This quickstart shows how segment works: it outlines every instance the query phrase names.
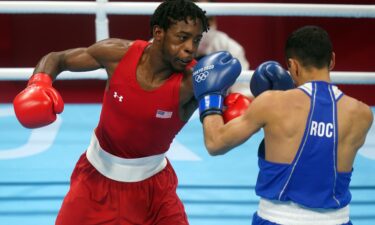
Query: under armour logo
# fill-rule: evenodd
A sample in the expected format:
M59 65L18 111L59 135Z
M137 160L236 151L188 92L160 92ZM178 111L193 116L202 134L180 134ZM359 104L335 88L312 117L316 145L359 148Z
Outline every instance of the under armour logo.
M115 92L114 92L113 96L114 98L119 100L119 102L122 102L123 98L123 96L117 94L119 93Z

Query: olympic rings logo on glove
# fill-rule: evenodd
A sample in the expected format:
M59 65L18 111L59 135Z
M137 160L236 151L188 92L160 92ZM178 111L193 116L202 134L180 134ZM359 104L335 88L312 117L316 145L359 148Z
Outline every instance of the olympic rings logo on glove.
M208 76L209 75L209 71L205 71L203 72L202 72L194 76L195 81L198 83L200 83L200 82L205 80Z

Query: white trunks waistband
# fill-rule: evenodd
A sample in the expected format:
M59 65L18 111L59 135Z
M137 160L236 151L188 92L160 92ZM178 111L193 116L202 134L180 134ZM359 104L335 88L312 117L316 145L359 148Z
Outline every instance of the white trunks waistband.
M324 225L331 225L344 224L349 222L349 206L339 209L312 209L303 207L295 203L291 202L272 201L261 198L259 204L259 208L257 212L258 216L266 220L276 223L286 225L317 225L315 224Z
M90 163L104 176L113 180L124 182L136 182L144 180L154 175L162 170L166 167L167 163L166 159L165 154L162 154L139 158L130 159L118 157L107 152L100 147L99 143L95 134L95 132L92 136L91 141L86 153L87 158Z

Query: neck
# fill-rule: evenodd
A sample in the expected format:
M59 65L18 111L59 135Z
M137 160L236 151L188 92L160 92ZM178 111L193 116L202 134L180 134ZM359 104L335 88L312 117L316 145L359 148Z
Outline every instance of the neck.
M330 83L331 81L329 74L329 70L326 68L321 69L311 68L313 69L305 70L303 71L301 75L301 84L312 81L324 81Z
M164 80L168 78L173 72L168 65L165 64L163 60L163 54L159 48L153 44L150 44L145 50L142 56L141 60L139 64L140 65L148 71L149 71L149 75L152 81L153 80Z

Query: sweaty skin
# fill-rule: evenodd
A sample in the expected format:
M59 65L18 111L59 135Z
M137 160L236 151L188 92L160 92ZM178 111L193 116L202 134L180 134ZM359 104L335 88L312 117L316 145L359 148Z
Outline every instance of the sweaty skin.
M265 156L267 161L290 164L293 161L301 141L305 128L306 122L310 108L310 98L298 88L286 91L266 91L256 98L254 100L243 115L231 121L224 125L222 117L217 115L207 116L204 120L204 124L205 144L210 154L215 155L224 154L232 148L241 144L262 128L264 129L266 151ZM344 95L338 102L337 108L338 116L338 163L337 168L339 172L348 172L352 170L354 159L357 151L364 143L366 134L371 126L373 119L373 115L371 109L365 104L351 97Z
M193 94L191 70L185 68L193 59L197 50L202 35L203 29L201 23L193 20L188 20L187 23L184 21L179 21L174 24L166 31L158 27L154 27L154 38L152 43L145 50L137 67L137 80L141 87L146 90L151 90L160 87L174 72L185 72L180 89L180 104L179 117L184 121L188 120L197 107L197 103ZM39 62L33 73L43 72L49 74L54 80L60 72L67 70L76 72L94 70L102 68L108 73L107 87L115 69L133 41L121 39L116 39L112 38L98 42L87 48L79 48L58 52L53 52L47 55Z

